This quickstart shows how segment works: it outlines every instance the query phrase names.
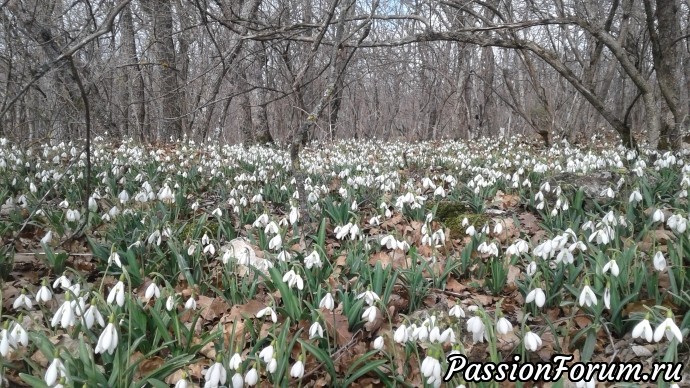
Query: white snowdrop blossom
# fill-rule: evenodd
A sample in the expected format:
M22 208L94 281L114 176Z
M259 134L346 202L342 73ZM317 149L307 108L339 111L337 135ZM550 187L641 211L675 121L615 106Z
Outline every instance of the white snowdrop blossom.
M453 316L459 319L460 318L465 318L465 313L461 306L457 304L450 308L449 313L448 311L449 316Z
M294 378L302 378L304 374L304 365L301 359L299 359L291 368L290 372L290 376Z
M602 273L607 273L609 270L613 276L616 277L620 274L619 268L615 259L612 259L606 263L602 269Z
M539 335L531 331L527 331L527 333L525 333L524 340L524 345L526 349L533 352L537 351L542 344L542 340Z
M654 342L660 342L665 334L667 338L670 342L673 338L677 339L678 343L683 343L683 337L682 333L679 328L674 321L673 314L670 310L667 314L667 318L654 330Z
M53 316L51 323L51 327L55 327L59 324L64 329L69 327L74 326L75 322L76 316L73 310L73 305L70 299L70 293L65 294L65 299Z
M144 299L147 301L154 297L159 298L161 294L160 288L159 288L155 282L151 282L145 291Z
M402 344L407 342L409 338L406 325L402 324L402 325L398 327L394 333L394 341L399 344Z
M104 319L97 307L95 303L91 303L91 304L84 314L82 318L85 325L87 329L91 329L96 321L102 327L106 326Z
M319 254L315 249L310 255L306 256L304 260L306 269L310 269L314 267L321 268L323 264L321 260L321 258Z
M649 316L647 316L636 325L633 329L632 334L632 338L644 338L647 342L651 343L653 339L653 331L649 320Z
M586 306L590 307L593 305L597 305L597 298L595 294L588 284L585 284L580 294L578 302L580 306Z
M243 361L241 355L238 353L234 353L232 357L230 359L228 367L232 370L238 370L241 365ZM261 358L261 353L260 356ZM272 353L271 356L272 358Z
M366 304L372 306L375 302L380 300L380 297L374 292L370 290L360 293L357 297L357 299L360 299L364 298Z
M270 307L264 307L266 308L262 309L256 313L256 318L261 318L265 316L270 316L271 320L275 323L277 322L277 317L276 313L274 309Z
M53 386L58 383L60 379L67 376L67 371L65 367L60 358L55 357L47 369L44 378L44 382L49 386Z
M334 301L333 297L331 293L326 293L319 303L319 308L324 308L330 311L333 310L334 306Z
M293 288L297 287L299 290L303 290L304 286L303 280L301 276L294 272L294 270L290 270L283 276L282 281L286 283L288 287Z
M106 300L108 304L113 304L113 302L116 302L118 306L123 307L125 300L125 286L122 280L119 280L116 284L110 291L108 295Z
M496 330L498 334L502 334L503 335L512 332L513 328L512 324L504 317L500 317L497 322L496 326Z
M468 332L472 332L473 341L474 343L479 342L483 342L484 338L485 330L485 326L481 318L477 316L472 316L474 317L469 318L466 323Z
M361 317L371 323L375 321L378 311L377 307L372 305L373 306L369 306L363 313Z
M661 251L657 251L653 259L653 264L655 269L660 272L664 271L666 268L666 260L663 253Z
M310 327L309 331L310 339L317 338L323 338L324 331L322 326L321 326L319 322L314 322Z
M205 381L204 388L217 388L226 383L227 377L227 372L221 363L217 360L206 372L204 376Z
M14 310L19 310L17 309L23 308L27 310L31 310L33 306L30 298L26 295L26 291L22 290L21 294L16 298L12 305Z
M118 341L118 334L115 326L113 322L114 318L112 315L110 321L101 334L99 338L96 346L94 352L97 354L106 352L112 355L115 351L117 347Z
M534 302L540 308L544 306L546 300L546 296L544 292L541 288L535 288L528 293L525 300L525 303L529 303Z

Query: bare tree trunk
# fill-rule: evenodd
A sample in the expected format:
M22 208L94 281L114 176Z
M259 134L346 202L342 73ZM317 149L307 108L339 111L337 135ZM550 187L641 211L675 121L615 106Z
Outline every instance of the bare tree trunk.
M133 107L132 111L133 115L126 118L127 121L132 121L136 126L137 130L136 134L140 141L144 142L148 140L150 135L146 121L145 87L139 56L136 50L136 44L134 28L130 4L123 9L121 18L122 26L122 48L130 83L126 86L129 91L128 103Z
M678 15L679 4L677 0L656 0L656 11L652 5L651 0L644 0L645 10L647 18L647 25L650 36L657 81L663 98L659 148L664 149L670 147L679 150L681 143L681 127L684 120L679 97L680 93L678 80L680 75L678 49L676 38L680 33L680 25Z
M262 75L267 72L268 59L265 45L255 42L253 46L255 52L257 53L260 66L253 67L255 70L251 72L252 78L252 83L257 87L253 93L255 101L254 106L256 113L256 118L255 135L256 141L260 144L270 144L274 142L269 127L267 108L267 95L266 86Z
M182 135L182 111L180 105L182 96L179 90L175 54L175 46L173 40L173 11L171 2L164 0L148 0L149 7L145 7L153 21L153 37L154 41L152 45L156 65L155 72L155 79L158 87L153 89L157 93L154 97L160 100L160 117L158 117L157 136L158 141L166 141L170 138L179 139Z

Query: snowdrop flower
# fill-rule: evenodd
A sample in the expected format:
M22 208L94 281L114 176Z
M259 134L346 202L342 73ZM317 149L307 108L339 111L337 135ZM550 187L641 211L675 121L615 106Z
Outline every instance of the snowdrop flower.
M193 293L185 303L185 309L188 310L195 310L197 305Z
M497 322L496 329L498 334L506 334L510 332L512 332L513 328L512 324L505 317L501 316Z
M525 303L535 302L536 306L540 308L544 306L546 299L546 297L544 291L540 288L535 288L528 293L525 300Z
M114 315L111 315L108 325L106 327L99 337L95 350L95 354L103 353L107 352L112 355L115 351L117 347L118 341L118 334L116 328L114 324Z
M315 250L313 252L304 259L305 263L305 268L310 269L313 267L321 268L323 264L320 257L319 253Z
M122 276L116 284L110 291L106 300L108 304L112 304L115 300L118 306L123 307L125 300L125 287Z
M556 263L558 263L562 262L566 264L571 264L574 262L574 258L572 254L569 250L565 249L561 249L556 257Z
M289 221L291 225L294 225L299 219L300 213L299 215L299 210L298 208L293 206L291 209L289 216Z
M683 217L679 215L672 215L667 221L667 226L672 230L678 234L682 234L687 228L687 220Z
M98 205L95 198L92 195L88 200L88 207L89 211L94 212L96 212L98 209Z
M52 285L53 288L57 288L59 286L63 289L68 289L71 285L71 281L63 274L54 281Z
M429 336L429 331L428 327L426 323L424 323L419 327L415 327L412 334L413 334L412 337L417 339L418 341L422 341L422 342L427 340Z
M244 384L244 380L241 374L237 372L233 375L233 376L231 380L232 386L232 388L242 388Z
M155 298L159 298L161 294L160 290L156 283L155 282L151 282L151 283L146 289L144 297L146 301L147 301L154 297L155 295Z
M250 387L256 385L259 381L259 372L256 371L256 368L251 368L244 376L244 380L245 384L249 385Z
M644 338L646 341L651 343L653 338L653 331L650 324L649 319L649 313L644 319L639 322L633 329L632 334L632 338Z
M474 236L476 233L476 231L473 225L470 225L465 231L466 234L470 236Z
M603 273L607 273L610 269L612 275L616 278L619 274L619 268L615 259L611 259L610 261L606 263L602 269Z
M55 313L51 321L51 327L56 327L58 323L63 328L74 326L75 322L75 315L73 310L73 306L71 300L70 293L66 293L64 302L62 304Z
M43 244L50 244L50 243L52 240L52 231L48 231L45 235L40 241Z
M12 337L14 344L15 347L20 345L24 347L28 346L29 341L28 334L19 322L21 321L22 317L21 314L17 321L13 324L12 328L9 332L9 336L8 339Z
M636 189L630 194L629 199L629 203L632 204L636 204L636 203L641 201L642 200L642 196L640 192Z
M31 301L27 295L25 290L22 290L21 294L17 297L13 303L13 310L17 310L23 307L27 310L31 310L33 306Z
M600 196L604 197L613 198L615 197L615 193L609 186L608 188L601 192L600 195Z
M611 306L610 301L611 297L610 286L608 283L604 291L604 302L606 309L610 310Z
M243 360L240 354L236 352L233 355L230 359L229 364L229 368L232 370L238 370ZM272 357L272 351L271 353L271 359ZM260 356L261 358L261 353Z
M166 183L166 185L162 187L159 191L157 195L158 200L167 204L171 204L175 202L175 198L174 194L168 185Z
M267 347L263 348L259 354L259 358L263 360L266 363L270 362L270 360L274 358L274 348L272 344L269 344ZM237 368L233 368L231 369L235 369ZM311 328L310 331L311 333Z
M48 386L52 386L56 384L61 378L67 376L67 372L65 367L61 360L56 356L51 363L46 371L44 377L44 381Z
M68 222L75 222L79 220L80 218L80 214L78 210L74 209L68 209L66 213L66 218Z
M524 345L526 349L534 352L535 351L542 345L542 341L539 335L536 334L531 331L527 331L527 333L525 333L524 340Z
M182 372L182 376L181 376L180 380L177 381L174 387L175 388L188 388L189 384L188 380L187 382L187 377L188 377L186 372Z
M434 326L429 332L429 341L433 343L436 343L443 342L441 338L441 334L440 330L438 326Z
M277 368L277 362L275 358L272 358L268 364L267 367L267 371L272 374L276 372Z
M227 372L220 361L217 359L215 363L207 370L204 377L205 381L204 388L217 388L225 383L227 379Z
M402 344L408 341L409 336L408 338L407 328L405 324L402 324L402 325L398 327L394 333L394 341L397 343Z
M264 229L264 233L267 234L279 234L280 230L280 229L276 223L275 221L270 221L272 222L267 223Z
M535 261L531 261L526 268L526 272L530 277L534 276L537 270L537 264Z
M579 305L582 306L587 305L589 308L593 305L597 305L597 298L595 294L590 287L587 281L586 281L582 291L579 297Z
M207 254L211 256L215 255L215 247L213 244L209 244L204 247L203 252L205 254Z
M319 308L324 308L330 311L332 311L334 307L334 300L331 293L326 293L319 303Z
M169 295L166 300L166 307L167 311L172 311L175 307L176 302L175 297L174 295Z
M300 275L296 274L294 270L290 270L283 276L282 281L286 283L290 288L294 288L296 286L299 290L303 290L304 285L303 280Z
M384 345L384 338L381 336L379 336L374 340L373 345L374 349L379 350L383 349Z
M426 356L422 363L421 367L421 371L424 377L427 378L427 384L433 385L435 386L440 385L441 379L441 365L438 359L430 356ZM438 382L438 384L434 383Z
M216 217L221 217L222 215L222 210L219 208L217 208L213 210L211 214Z
M340 240L344 239L350 231L350 229L352 225L353 224L349 223L343 226L337 226L334 230L337 239Z
M304 374L304 365L301 359L301 357L292 367L290 372L290 376L294 378L302 378Z
M369 306L364 312L362 315L362 318L367 320L370 323L375 321L377 314L378 310L377 310L376 306Z
M374 292L370 290L361 293L357 296L357 300L358 299L364 298L365 302L366 303L371 306L376 302L374 301L379 301L380 297Z
M467 320L467 330L472 333L474 343L479 342L483 342L485 330L484 324L480 317L474 316Z
M109 257L108 260L108 265L114 263L118 266L116 267L122 268L122 265L121 260L119 254L115 251L113 251Z
M124 190L119 193L118 198L121 204L125 204L129 201L130 197L128 192L125 190Z
M38 292L36 292L36 303L40 304L42 303L49 302L52 298L53 300L53 294L48 287L48 280L44 279L43 280L43 285L38 290Z
M653 259L653 264L655 269L660 272L665 270L666 266L666 260L662 252L661 251L657 251Z
M656 209L653 214L652 217L652 221L656 223L657 222L663 222L665 221L665 217L663 211L659 210L661 209Z
M6 322L5 325L1 330L0 328L0 356L5 357L9 354L10 348L10 334L7 328L8 324Z
M85 326L89 329L91 329L94 323L98 322L101 327L105 327L106 325L103 317L98 309L94 300L84 314L82 318Z
M324 331L323 328L318 321L312 324L309 330L310 339L317 338L323 338ZM264 361L267 362L269 361Z
M282 246L282 238L280 234L276 234L269 242L269 249L275 250L279 250Z
M465 318L465 313L461 306L459 304L455 304L448 312L449 316L453 316L459 319L460 318Z
M351 240L355 240L358 237L360 229L359 229L358 225L355 224L351 226L350 231L350 238Z
M272 321L275 323L277 322L277 316L274 309L270 307L265 307L265 308L257 312L256 315L257 318L261 318L265 316L265 315L269 315Z
M662 339L665 333L668 340L670 341L674 338L676 338L679 344L683 342L683 337L682 333L679 328L675 323L673 319L673 313L669 310L667 313L667 318L655 329L654 334L654 341L658 342Z

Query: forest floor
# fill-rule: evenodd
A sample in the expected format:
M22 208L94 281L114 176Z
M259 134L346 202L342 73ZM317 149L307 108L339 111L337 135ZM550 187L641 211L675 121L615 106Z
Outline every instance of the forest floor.
M208 387L253 385L319 387L440 386L450 366L457 371L444 386L570 386L589 365L629 365L650 386L690 385L690 270L690 232L688 228L690 169L687 155L630 151L609 143L592 143L583 148L560 144L541 150L516 137L499 141L394 143L342 141L332 145L312 144L300 155L306 178L301 202L287 152L275 148L209 145L189 143L153 147L124 142L113 144L99 138L93 151L90 194L85 196L85 158L74 144L63 143L31 151L3 140L0 146L0 273L1 277L0 386ZM500 372L485 366L507 362L505 373L535 378L525 363L558 363L558 354L570 355L567 366L583 363L551 382L544 373L529 382L500 382ZM632 375L606 375L601 368L576 386L642 386ZM667 375L650 373L666 363ZM450 362L460 354L467 364Z

